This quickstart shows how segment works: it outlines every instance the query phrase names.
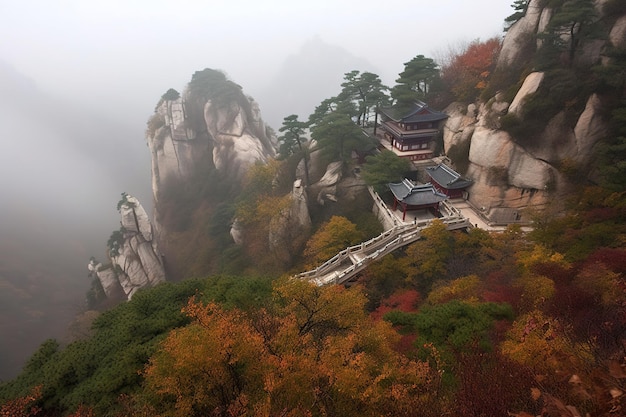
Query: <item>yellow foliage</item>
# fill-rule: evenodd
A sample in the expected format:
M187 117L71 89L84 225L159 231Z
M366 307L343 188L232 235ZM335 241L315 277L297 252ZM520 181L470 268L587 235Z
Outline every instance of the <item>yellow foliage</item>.
M401 262L409 280L415 280L421 277L429 279L437 278L445 274L446 270L446 263L451 253L452 237L451 233L441 221L435 219L432 224L421 232L423 238L408 246L406 250L406 256Z
M618 305L624 302L625 295L621 283L621 278L620 274L614 272L609 269L602 263L598 263L593 265L587 265L579 272L574 281L577 286L586 292L595 296L602 305L606 307Z
M519 251L517 255L517 261L518 265L522 266L525 270L529 270L533 266L542 263L554 263L568 270L571 266L565 259L563 255L557 252L550 251L549 249L544 246L536 243L531 250Z
M478 296L477 292L479 288L481 281L479 277L475 275L469 275L469 276L458 278L444 285L433 288L429 294L426 301L431 304L442 304L454 300L461 300L467 302L478 302Z
M539 375L571 373L583 368L583 363L590 359L587 352L574 344L566 335L566 331L558 320L548 316L538 310L533 310L516 320L507 335L507 339L501 344L501 351L504 355L521 364L530 367Z
M193 320L192 324L172 332L151 360L144 373L148 390L159 398L167 416L235 415L273 416L340 415L380 416L412 415L429 401L430 386L438 381L438 375L427 363L411 361L394 351L393 346L399 336L386 321L371 321L364 310L365 298L362 292L355 288L348 290L339 286L317 287L300 280L283 280L276 283L273 301L269 307L246 315L237 309L226 310L213 303L204 305L192 299L184 310Z
M346 248L361 242L364 236L361 232L357 230L356 225L343 216L332 216L330 220L322 225L319 229L309 240L306 245L304 252L305 257L309 260L308 267L315 267L336 255L337 253Z
M514 285L522 289L522 294L520 303L522 308L526 310L532 310L539 307L554 296L555 292L555 285L553 280L545 276L532 274L526 274L514 282Z

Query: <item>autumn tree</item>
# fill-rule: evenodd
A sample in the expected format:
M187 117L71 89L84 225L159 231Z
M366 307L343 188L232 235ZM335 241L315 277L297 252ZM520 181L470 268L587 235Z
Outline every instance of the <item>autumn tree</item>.
M225 310L214 304L205 305L191 299L185 310L194 320L191 324L172 333L163 343L163 347L151 360L145 372L148 390L160 406L158 415L185 416L215 415L230 416L254 415L259 416L339 415L348 416L407 416L427 407L432 400L427 389L437 374L427 364L407 360L393 351L391 347L398 337L387 322L370 322L363 309L365 298L357 289L347 290L339 286L317 287L300 280L278 281L274 291L274 302L252 314L244 314L237 309Z
M539 310L533 310L517 318L507 335L507 339L501 344L501 351L507 357L523 365L531 368L535 373L543 378L549 378L553 381L559 375L579 372L587 367L583 364L591 358L588 348L578 345L570 338L568 324L547 315Z
M184 417L204 415L219 415L226 416L230 412L246 406L251 396L256 395L263 390L263 365L258 359L263 352L261 336L253 332L252 327L239 310L225 310L213 302L205 306L192 300L183 311L194 320L191 325L173 331L153 357L145 371L145 377L148 384L148 389L158 395L171 396L175 401L169 415Z
M428 295L427 300L426 301L430 304L442 304L454 300L458 300L471 303L475 303L479 301L479 292L481 284L481 281L479 277L475 275L470 275L464 277L458 278L452 281L443 283L439 285L435 285Z
M497 57L501 44L500 40L496 38L492 38L486 41L482 42L478 40L472 42L466 47L464 51L453 58L450 63L443 67L441 76L444 86L452 92L457 100L465 102L469 102L474 101L487 86L488 80L495 67Z
M421 232L423 238L408 246L405 252L406 256L401 260L408 280L421 289L425 290L429 290L432 283L435 279L445 277L446 273L446 263L452 251L453 238L443 222L436 220Z
M338 216L333 216L329 221L322 225L319 229L309 240L306 245L304 252L305 257L309 260L309 265L313 267L331 258L346 247L354 245L361 242L363 238L363 234L357 230L356 225L344 217Z
M368 310L374 310L379 306L382 300L388 297L399 289L404 289L405 285L405 274L402 266L394 254L388 254L378 261L370 264L363 272L362 279L358 281L364 285L368 296L368 301L367 306Z
M41 386L37 386L32 389L30 393L24 396L7 401L4 404L0 405L0 417L35 417L43 414L41 407L36 404L42 398L41 390Z
M236 205L235 218L243 230L243 248L249 259L254 259L258 253L268 251L268 239L270 222L276 215L289 206L291 199L290 194L279 193L278 181L282 177L281 172L283 166L280 161L272 160L265 164L258 163L249 168L243 181L243 191ZM261 259L257 259L256 266L265 271L274 269L275 259L269 255Z

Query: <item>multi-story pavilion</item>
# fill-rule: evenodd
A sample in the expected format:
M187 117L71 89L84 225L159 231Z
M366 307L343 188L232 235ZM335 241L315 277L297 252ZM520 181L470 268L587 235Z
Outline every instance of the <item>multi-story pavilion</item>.
M387 147L401 157L407 158L413 161L431 159L435 148L435 140L440 131L442 124L448 117L445 113L433 110L424 102L416 101L411 109L404 111L394 107L386 108L380 108L378 112L380 116L380 127L382 131L382 140L387 140Z

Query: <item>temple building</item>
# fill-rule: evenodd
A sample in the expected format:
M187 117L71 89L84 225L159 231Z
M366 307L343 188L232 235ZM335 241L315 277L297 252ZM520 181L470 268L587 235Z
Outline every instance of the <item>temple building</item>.
M474 182L464 178L458 173L446 165L442 163L434 167L429 167L425 168L426 172L429 176L433 185L441 192L448 196L450 198L463 198L467 188Z
M440 192L430 183L417 185L405 178L401 183L390 183L388 185L394 197L394 201L393 210L396 210L399 205L402 209L403 215L402 220L405 220L407 211L415 210L434 209L435 213L439 213L439 204L448 198L446 195Z
M410 111L402 111L394 107L386 108L381 108L377 111L380 116L381 144L401 157L407 158L413 161L432 159L435 148L435 142L444 121L448 118L447 114L432 109L424 102L416 101Z

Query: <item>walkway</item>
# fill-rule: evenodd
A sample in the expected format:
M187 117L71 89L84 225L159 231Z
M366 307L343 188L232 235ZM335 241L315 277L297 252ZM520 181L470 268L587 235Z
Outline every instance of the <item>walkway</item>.
M392 251L416 241L421 238L421 231L430 225L436 219L416 220L411 219L409 223L405 223L396 218L386 205L382 211L386 217L394 217L385 220L393 222L394 226L384 232L380 235L368 241L355 246L348 247L315 269L296 275L296 278L305 279L313 282L318 285L335 284L341 284L351 280L371 263L381 258ZM454 230L472 227L471 223L460 212L446 203L442 208L443 218L439 219L447 226L448 230ZM374 200L379 206L384 203L380 198L375 196Z

